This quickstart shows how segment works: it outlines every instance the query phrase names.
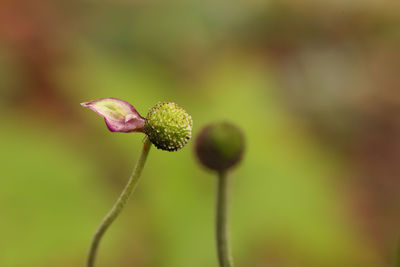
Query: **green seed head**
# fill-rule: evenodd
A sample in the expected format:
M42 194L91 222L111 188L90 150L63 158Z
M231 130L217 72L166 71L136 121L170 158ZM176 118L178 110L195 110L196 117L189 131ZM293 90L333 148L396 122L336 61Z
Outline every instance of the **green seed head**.
M148 136L151 142L159 149L170 151L175 151L180 149L185 146L191 137L192 127L192 117L182 108L172 102L158 102L149 112L147 115L145 125L145 132Z
M203 128L197 137L195 147L197 156L200 162L206 167L212 170L219 171L224 171L238 164L242 158L245 147L245 141L244 136L241 130L233 124L226 122L218 122L220 123L209 124Z

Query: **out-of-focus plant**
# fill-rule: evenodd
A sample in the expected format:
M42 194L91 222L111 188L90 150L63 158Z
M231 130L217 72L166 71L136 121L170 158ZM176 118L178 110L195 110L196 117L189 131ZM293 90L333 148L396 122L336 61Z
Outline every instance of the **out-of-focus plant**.
M221 122L207 125L203 128L196 139L195 149L197 157L202 165L211 170L217 172L218 178L216 208L216 242L218 259L220 267L233 267L233 262L229 245L229 224L228 215L229 193L229 182L228 171L235 166L241 161L244 152L245 144L244 136L241 130L236 126L227 122Z
M126 133L133 132L140 132L145 133L143 148L130 178L117 201L102 221L95 233L89 251L87 262L87 267L93 267L95 263L95 259L100 241L105 232L121 212L138 183L142 171L152 144L153 144L159 149L170 151L176 151L185 146L191 137L192 125L192 117L182 108L172 102L160 102L150 109L145 119L140 115L132 105L122 100L114 98L103 98L96 100L82 103L81 105L91 109L104 118L108 129L113 132L122 132Z
M397 245L396 250L395 254L396 252L395 259L396 261L395 265L396 267L400 267L400 240L399 238Z

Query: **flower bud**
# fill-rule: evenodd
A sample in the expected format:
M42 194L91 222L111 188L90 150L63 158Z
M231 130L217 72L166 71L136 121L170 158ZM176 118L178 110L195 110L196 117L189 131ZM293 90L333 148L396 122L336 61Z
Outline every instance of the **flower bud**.
M220 122L207 125L201 130L196 139L195 146L195 152L200 162L206 167L212 170L219 171L224 171L234 166L239 163L243 155L245 147L245 139L241 130L233 124L226 122Z
M159 102L151 109L147 115L144 129L151 142L159 149L170 151L175 151L180 149L187 144L188 140L191 138L192 126L192 117L182 108L172 102Z

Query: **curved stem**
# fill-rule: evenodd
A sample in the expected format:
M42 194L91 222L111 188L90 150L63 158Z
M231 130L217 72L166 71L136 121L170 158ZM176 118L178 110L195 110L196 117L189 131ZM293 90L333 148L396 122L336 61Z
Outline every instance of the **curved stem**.
M136 187L137 185L146 160L148 154L151 147L151 143L148 137L146 136L144 141L143 148L139 157L137 161L134 169L129 179L127 184L123 190L120 196L112 208L105 217L97 229L93 238L89 251L87 262L87 267L93 267L94 265L97 252L100 241L105 232L108 228L118 216L126 204L130 196Z
M233 267L232 257L230 252L229 243L229 236L228 232L229 228L228 218L228 205L229 197L228 178L226 172L219 172L217 194L216 217L216 238L218 257L220 267Z

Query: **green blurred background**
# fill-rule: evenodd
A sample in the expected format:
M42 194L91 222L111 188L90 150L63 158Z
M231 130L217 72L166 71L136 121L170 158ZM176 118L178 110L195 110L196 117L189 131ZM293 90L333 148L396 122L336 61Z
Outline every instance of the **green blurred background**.
M400 233L400 2L396 0L337 1L333 0L234 1L50 0L2 0L0 7L0 267L60 267L83 266L91 238L100 221L115 201L127 180L141 147L143 135L110 133L101 118L80 106L81 102L103 97L117 97L132 103L143 116L158 101L175 101L193 116L195 137L205 123L228 119L243 128L247 139L247 149L243 163L231 174L234 181L231 220L233 254L238 267L376 267L393 266L396 243ZM193 156L193 139L185 148L175 154L152 149L140 185L123 213L105 235L99 252L98 267L217 267L214 243L214 175L200 167Z

